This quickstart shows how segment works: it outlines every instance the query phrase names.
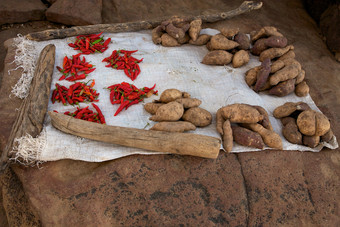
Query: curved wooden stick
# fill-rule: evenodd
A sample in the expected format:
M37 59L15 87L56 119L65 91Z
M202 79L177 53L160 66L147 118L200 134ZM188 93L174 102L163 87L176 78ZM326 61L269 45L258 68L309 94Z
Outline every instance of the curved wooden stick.
M27 38L31 40L40 41L55 39L60 39L73 36L80 35L84 35L88 34L99 33L103 31L108 33L129 32L150 29L157 26L169 18L159 18L149 21L142 21L122 23L110 24L102 24L83 26L76 26L69 28L63 29L59 29L47 30L26 35ZM214 14L185 17L184 17L187 21L191 21L195 19L202 19L202 21L210 23L215 22L222 20L231 18L241 14L246 13L250 11L260 9L262 6L262 2L244 1L239 7L233 10Z

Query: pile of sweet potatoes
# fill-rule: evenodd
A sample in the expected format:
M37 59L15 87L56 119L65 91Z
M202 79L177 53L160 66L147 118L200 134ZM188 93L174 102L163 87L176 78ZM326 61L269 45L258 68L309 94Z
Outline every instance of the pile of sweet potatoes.
M251 69L246 72L245 80L249 87L250 87L256 92L268 91L269 94L281 97L285 96L295 91L295 94L300 97L305 96L309 93L309 87L305 80L305 72L302 68L300 63L295 58L294 47L287 44L287 39L280 33L279 33L275 27L263 27L262 29L251 33L251 41L253 45L250 52L254 55L258 55L262 64Z
M311 109L306 103L302 102L295 103L291 102L288 102L276 108L273 113L274 117L275 117L281 120L283 127L282 132L284 136L290 143L308 146L309 147L314 148L320 144L320 142L328 142L332 139L334 134L331 129L329 120L325 115L320 112Z
M160 95L160 99L150 103L144 104L144 109L149 113L154 115L150 117L150 120L158 122L150 129L153 130L173 132L181 132L194 130L198 127L204 127L210 125L212 121L212 117L211 113L204 109L199 107L202 102L201 100L195 98L191 98L190 94L181 91L177 89L167 89Z
M281 138L278 134L274 132L267 113L265 109L259 106L254 106L246 104L240 104L238 103L225 106L219 109L216 114L216 127L217 131L221 134L223 142L223 146L226 151L229 152L233 149L233 141L241 145L245 146L254 147L259 149L263 149L265 145L277 149L282 149L282 142Z

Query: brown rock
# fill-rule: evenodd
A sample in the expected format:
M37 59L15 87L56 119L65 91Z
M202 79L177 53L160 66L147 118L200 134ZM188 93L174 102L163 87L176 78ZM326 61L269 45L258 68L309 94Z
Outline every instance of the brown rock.
M320 28L323 34L326 38L326 42L329 49L333 52L339 52L340 50L340 4L336 4L331 6L321 15L320 22Z
M0 1L0 24L11 23L21 23L29 21L39 20L43 20L45 17L44 12L45 14L46 6L39 0L27 0L23 1L19 0L13 0L9 1Z
M59 0L53 4L46 12L46 18L50 21L64 24L69 25L85 25L98 24L102 23L101 10L102 12L102 0L76 0L72 1L64 0Z

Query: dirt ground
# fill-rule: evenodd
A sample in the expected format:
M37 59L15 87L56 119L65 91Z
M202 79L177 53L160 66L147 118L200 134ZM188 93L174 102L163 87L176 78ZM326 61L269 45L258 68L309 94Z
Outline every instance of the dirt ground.
M0 193L0 226L99 226L281 226L340 226L339 194L340 190L340 149L333 150L325 149L318 153L291 151L266 151L253 153L231 154L221 152L217 160L208 160L199 158L173 155L136 155L102 163L89 163L78 161L66 160L44 163L41 169L16 165L11 166L2 177L2 189ZM329 51L322 39L318 27L306 12L300 1L292 0L274 2L267 0L262 9L228 20L206 25L206 27L219 28L230 25L238 26L240 30L247 33L267 25L276 26L295 47L296 57L306 72L307 82L311 89L310 94L317 105L331 121L336 136L340 138L339 116L340 110L340 65ZM0 43L19 34L24 34L64 26L44 21L12 25L2 25L0 32ZM138 13L130 11L131 15L120 13L120 22L124 22L133 16L137 19L144 19L145 15L156 17L164 13L164 7L152 6L152 12ZM0 45L0 86L8 86L8 78L2 77L6 52L3 45ZM223 4L224 9L233 9L243 1L234 0ZM110 5L106 5L103 12L105 22L111 21ZM177 7L169 7L169 14L179 12ZM1 129L1 133L7 134L11 127L7 126ZM184 7L196 7L192 4ZM120 12L127 12L122 7ZM14 114L9 121L15 119Z

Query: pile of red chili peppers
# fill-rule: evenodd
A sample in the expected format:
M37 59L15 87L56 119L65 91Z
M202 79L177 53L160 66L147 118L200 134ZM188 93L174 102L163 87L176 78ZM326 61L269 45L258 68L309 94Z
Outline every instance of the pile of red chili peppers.
M73 81L85 79L89 73L93 72L96 68L93 68L93 65L86 61L85 56L81 59L80 57L81 53L76 55L72 55L72 59L66 56L64 57L63 62L62 68L58 66L55 68L59 69L57 70L63 74L59 79L59 81L65 79L69 81ZM83 74L79 74L77 73L82 73Z
M124 70L125 74L133 81L135 80L140 73L140 68L138 64L139 63L143 61L143 57L142 59L137 59L131 56L134 53L138 51L138 50L131 51L123 50L114 50L111 55L111 56L108 57L103 59L102 62L105 62L110 63L105 67L111 67L118 70Z
M100 36L104 33L102 32L98 34L82 35L80 35L76 37L76 42L67 44L75 50L78 50L82 52L82 54L89 54L97 52L102 53L106 50L108 49L108 44L110 43L111 39L112 38L109 38L104 41L104 38Z
M156 84L152 87L151 88L145 87L141 89L139 89L135 86L126 82L122 82L122 83L109 86L108 88L110 91L110 100L113 105L116 104L120 104L120 105L113 116L117 116L124 108L126 109L130 107L130 106L138 103L142 101L145 97L149 97L153 94L157 94L159 92L152 90L155 88Z
M95 81L93 80L91 84L87 86L87 83L81 82L77 82L72 85L68 88L64 86L62 86L57 83L56 84L56 89L52 91L52 96L51 100L54 105L55 101L61 102L65 105L68 103L72 105L77 104L81 102L99 102L98 98L99 94L93 87L95 85Z
M77 107L77 110L73 112L68 111L63 113L66 115L68 115L78 119L86 120L92 122L100 123L102 124L106 124L105 118L100 109L96 104L92 103L92 105L95 109L98 112L96 113L88 108L90 107L89 106L82 108ZM56 110L55 112L57 112Z

